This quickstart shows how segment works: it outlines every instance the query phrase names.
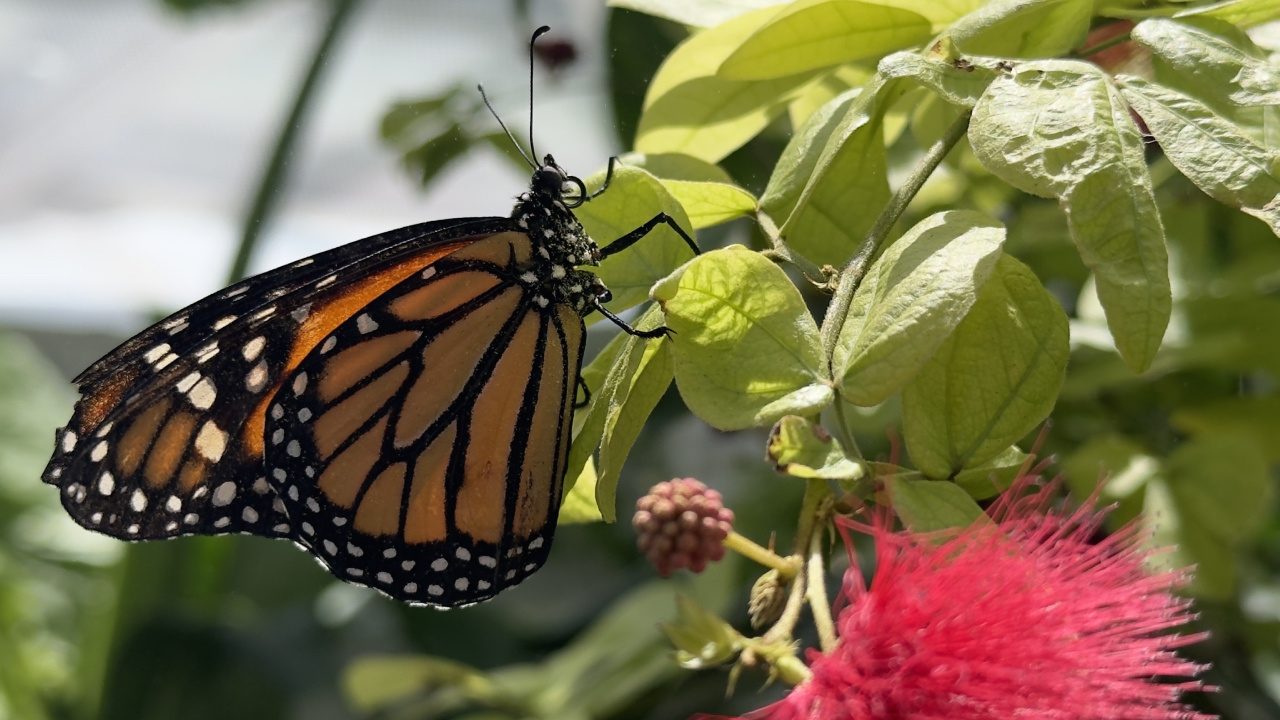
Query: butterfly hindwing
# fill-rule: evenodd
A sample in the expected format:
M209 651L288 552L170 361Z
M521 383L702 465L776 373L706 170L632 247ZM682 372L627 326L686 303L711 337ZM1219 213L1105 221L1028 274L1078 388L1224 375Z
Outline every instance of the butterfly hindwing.
M476 239L475 232L508 220L489 218L414 225L362 240L249 279L191 305L139 334L90 367L78 379L83 394L67 427L57 433L54 454L42 479L61 488L64 507L80 525L123 539L140 540L191 534L249 533L286 538L297 534L266 478L263 466L263 429L268 401L313 345L357 309L408 275Z
M482 600L517 582L542 565L549 550L557 514L568 445L573 390L581 360L583 331L580 315L565 305L542 301L523 276L535 250L526 233L509 231L478 241L407 278L339 326L302 361L277 394L267 416L267 475L301 532L298 537L338 578L370 585L404 601L453 606Z

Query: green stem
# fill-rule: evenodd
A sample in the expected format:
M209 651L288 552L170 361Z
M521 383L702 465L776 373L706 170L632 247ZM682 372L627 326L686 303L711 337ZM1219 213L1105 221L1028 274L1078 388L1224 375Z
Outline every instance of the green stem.
M829 368L833 365L833 357L840 331L847 317L852 299L866 272L872 259L909 204L913 200L927 180L964 135L972 112L964 112L924 155L868 232L858 250L841 271L834 295L826 313L821 330L821 338Z
M745 537L735 532L731 531L723 542L725 548L732 550L760 564L778 571L781 582L788 582L798 574L801 564L794 558L785 558Z
M807 564L807 596L814 619L823 652L831 652L839 642L837 633L831 614L831 607L827 596L825 584L827 566L825 556L822 549L822 543L825 537L825 521L822 527L818 528L811 534Z
M1129 32L1124 32L1100 42L1090 47L1079 50L1071 54L1078 58L1086 58L1114 47L1129 41L1131 37Z
M793 265L813 284L820 287L825 287L829 281L828 275L822 268L787 245L778 228L770 216L763 212L757 212L757 223L771 244L771 248L763 252L765 256L776 262L787 262Z
M228 277L229 285L244 278L257 246L263 227L273 214L288 180L289 164L322 73L330 58L334 45L360 0L333 0L331 14L323 35L315 48L309 68L297 90L291 110L281 127L270 158L261 176L250 208L244 219L241 237Z

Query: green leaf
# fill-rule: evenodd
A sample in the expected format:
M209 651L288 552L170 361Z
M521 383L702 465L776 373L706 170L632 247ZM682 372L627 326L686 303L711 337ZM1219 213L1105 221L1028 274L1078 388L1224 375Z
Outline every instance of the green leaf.
M983 5L988 0L874 0L875 4L910 10L926 18L932 25L932 33L940 32L957 19L970 13Z
M473 697L493 694L492 685L482 672L461 663L441 658L419 655L390 656L364 655L347 667L342 678L344 695L355 708L366 713L389 707L412 698L417 698L443 687L460 687Z
M828 67L867 57L877 57L885 53L922 43L932 35L931 22L909 10L854 0L799 0L788 5L746 39L720 66L719 75L736 80L765 80Z
M864 63L850 63L838 67L818 77L792 96L788 106L788 116L793 130L802 127L811 115L838 95L854 88L859 88L867 84L874 75L874 67L869 67Z
M1257 447L1263 449L1270 464L1280 464L1280 397L1244 397L1223 399L1192 408L1181 408L1172 414L1172 424L1182 431L1195 434L1220 433L1248 439Z
M595 490L596 504L606 522L616 522L616 488L623 465L644 424L660 400L673 379L673 362L669 348L670 342L665 336L646 341L637 366L627 383L621 384L612 395L606 415L600 451L599 477Z
M931 56L923 56L917 53L904 51L887 56L880 61L877 70L882 77L910 79L932 91L953 105L972 109L997 74L991 67L984 67L978 63L981 59L977 58L961 67Z
M643 169L661 180L708 181L733 185L734 181L728 172L717 165L698 158L679 153L648 154L633 152L622 155L618 159L621 164Z
M472 144L472 139L458 124L449 127L438 135L430 138L417 147L405 153L403 157L404 164L417 175L420 183L424 186L428 185L434 178L450 164L467 153Z
M716 428L728 430L767 425L788 414L814 415L833 400L833 391L824 379L817 327L800 294L781 269L757 253L738 245L701 255L653 287L653 296L664 309L667 326L677 333L672 342L677 385L687 406L699 417Z
M778 12L777 8L766 8L745 14L711 29L695 34L683 42L668 56L649 84L635 142L635 150L646 153L682 153L716 163L751 139L786 109L790 96L817 74L812 72L762 82L733 80L717 76L721 63L748 37Z
M1169 159L1179 171L1215 200L1239 209L1265 222L1275 234L1280 235L1280 155L1256 143L1240 129L1199 102L1176 91L1135 78L1124 77L1121 93L1143 119Z
M569 485L569 491L563 499L557 521L557 525L591 523L605 520L596 499L596 490L598 478L593 458L588 455L576 481Z
M1005 235L1003 226L989 217L973 211L958 210L939 213L925 219L887 248L869 269L851 302L849 313L840 332L832 363L832 374L841 379L840 394L854 405L869 406L878 404L911 379L924 366L970 310L1000 257Z
M882 126L884 113L900 93L899 83L885 83L876 76L863 88L839 95L811 117L784 150L761 200L761 208L779 223L780 231L794 249L817 263L843 264L873 224L889 197L889 193Z
M1267 515L1274 493L1266 460L1260 449L1247 438L1218 433L1194 438L1180 445L1168 458L1166 469L1170 490L1179 507L1184 526L1191 524L1199 525L1212 536L1231 544L1238 544L1255 533Z
M1230 600L1234 594L1236 579L1236 553L1228 544L1210 535L1198 524L1186 523L1167 483L1163 478L1153 478L1147 485L1142 516L1146 526L1152 530L1152 546L1163 549L1149 558L1149 562L1158 570L1188 570L1194 567L1193 580L1187 591L1198 597L1220 600Z
M1226 96L1231 102L1242 105L1280 105L1280 69L1251 45L1241 48L1228 37L1211 32L1208 28L1155 17L1138 24L1131 32L1133 39L1156 55L1176 71L1190 78L1197 86L1216 87L1219 92L1226 91ZM1229 34L1233 29L1228 27L1223 30Z
M965 528L985 518L983 510L967 492L952 482L923 480L911 480L889 477L885 482L893 508L906 527L914 533L925 533L955 528Z
M1010 446L990 460L970 468L964 469L955 476L954 482L972 497L979 500L993 497L1012 485L1029 456L1015 446Z
M1128 105L1095 65L1070 61L1044 61L1019 64L1009 75L996 78L976 106L968 135L976 157L993 173L1026 193L1059 198L1083 261L1095 274L1099 296L1118 350L1130 368L1139 373L1150 365L1167 327L1172 303L1164 234L1144 156L1141 136L1129 117Z
M617 166L607 191L575 210L575 214L586 230L602 247L647 222L661 212L665 212L692 236L693 226L679 201L671 195L659 180L643 170L624 166ZM614 296L607 306L614 313L644 302L651 286L694 254L682 238L666 225L659 225L647 236L626 250L604 260L596 271ZM586 186L593 191L604 181L603 171L586 178Z
M778 472L800 478L845 481L859 480L866 475L865 467L849 458L840 444L820 425L798 416L790 415L782 418L772 429L767 443L766 460L773 463Z
M689 26L704 28L713 28L748 12L759 9L784 4L788 0L700 0L693 2L686 0L609 0L607 6L624 8L666 19Z
M393 142L402 143L416 135L413 131L422 124L440 121L437 114L442 114L449 102L457 95L459 88L455 86L443 94L414 101L403 101L395 102L382 118L379 129L380 138Z
M1053 57L1062 55L1079 46L1087 34L1093 10L1093 0L994 0L955 22L948 32L958 49L967 54L1022 58Z
M903 390L903 425L905 442L913 462L928 477L941 479L994 458L1044 420L1052 409L1064 379L1069 349L1068 322L1064 311L1027 266L1004 254L967 315L915 378Z
M716 182L673 180L662 180L663 184L685 209L694 228L699 229L716 225L751 214L756 209L756 199L750 193L736 185Z
M1174 17L1210 17L1230 23L1239 27L1250 27L1280 18L1280 0L1227 0L1229 1L1201 7L1185 9L1177 13Z
M741 649L743 637L731 626L717 615L703 608L692 599L684 595L677 595L677 621L672 623L661 623L660 628L676 648L676 661L685 669L703 669L721 665L733 659Z
M1062 466L1063 473L1073 493L1081 499L1097 495L1101 503L1119 503L1118 509L1108 517L1108 523L1116 528L1134 519L1142 511L1148 483L1162 479L1163 468L1160 461L1151 455L1140 445L1125 437L1117 435L1105 435L1092 438L1064 459Z

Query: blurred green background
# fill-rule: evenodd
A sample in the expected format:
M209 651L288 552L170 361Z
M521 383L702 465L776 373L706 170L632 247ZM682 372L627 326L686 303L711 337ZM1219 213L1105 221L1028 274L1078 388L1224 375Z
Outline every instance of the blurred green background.
M448 613L407 607L334 579L305 554L284 543L245 537L197 538L130 546L83 532L61 513L55 492L37 479L75 397L68 378L151 320L218 288L239 266L254 272L395 226L441 217L504 214L528 178L471 90L483 81L508 125L523 135L527 126L527 37L537 24L554 27L536 64L538 148L583 177L630 147L647 80L687 30L680 25L588 0L112 0L0 0L0 718L468 718L684 718L697 711L738 715L778 696L761 671L747 671L726 699L727 671L681 672L655 624L674 617L674 592L686 592L744 629L747 590L760 570L730 558L701 576L660 581L640 559L629 524L561 527L548 566L519 587L477 607ZM1175 327L1153 371L1135 379L1098 337L1105 332L1086 277L1056 204L1018 194L984 172L962 146L913 204L904 226L947 206L981 209L1009 225L1008 251L1031 266L1072 316L1072 363L1047 442L1075 489L1089 491L1102 461L1130 472L1131 488L1169 484L1215 488L1250 482L1266 502L1236 512L1230 533L1182 539L1203 573L1196 592L1204 626L1215 634L1190 653L1217 666L1207 679L1223 691L1195 700L1203 709L1241 720L1280 718L1280 524L1272 498L1280 435L1278 390L1280 245L1263 224L1209 201L1152 152L1153 172L1174 258ZM691 475L724 492L741 534L787 548L803 487L763 462L765 432L718 433L688 414L673 386L642 433L618 488L620 518L653 482ZM889 139L891 172L907 166L951 116L934 101L898 112ZM791 131L786 116L722 163L742 186L759 195ZM887 458L898 408L892 401L859 417L858 438L868 457ZM760 241L740 220L699 234L703 247ZM1109 489L1125 516L1141 505L1140 495ZM590 331L589 357L615 330L599 325ZM1245 478L1240 459L1265 458L1265 470ZM836 552L831 583L845 566Z

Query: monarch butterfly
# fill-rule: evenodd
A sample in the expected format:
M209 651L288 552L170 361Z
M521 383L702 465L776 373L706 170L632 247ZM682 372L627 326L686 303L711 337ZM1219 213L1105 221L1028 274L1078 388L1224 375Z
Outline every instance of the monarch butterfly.
M549 552L561 497L588 313L599 311L631 333L654 338L666 330L634 331L604 308L611 294L597 275L582 270L631 245L662 224L672 227L696 253L697 245L665 212L601 249L592 241L571 211L608 188L614 161L595 195L546 155L509 217L463 218L419 224L376 235L245 280L182 309L123 343L74 379L83 393L41 479L60 488L62 504L76 523L126 541L237 533L289 539L316 557L334 575L410 603L450 607L478 602L520 582L543 564Z

